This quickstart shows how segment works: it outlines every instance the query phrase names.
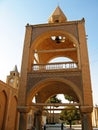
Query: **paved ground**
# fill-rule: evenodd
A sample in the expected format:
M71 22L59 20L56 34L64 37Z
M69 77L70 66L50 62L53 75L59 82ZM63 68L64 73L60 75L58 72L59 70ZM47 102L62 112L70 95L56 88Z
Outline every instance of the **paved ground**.
M51 124L47 124L45 128L47 128L43 130L62 130L61 128L61 124L57 124L53 125ZM63 130L78 130L82 130L80 125L75 125L77 126L73 125L72 128L72 129L69 128L69 126L64 126L63 124ZM98 128L93 128L93 130L98 130Z
M48 128L45 130L62 130L58 128L50 128L52 129ZM79 128L75 128L77 129L71 129L74 130L82 130ZM93 130L98 130L98 128L94 128ZM63 129L66 130L71 130L69 129L65 128L67 129Z
M53 127L49 128L50 127L47 128L45 129L48 130L61 130L61 128L56 128L58 127L54 128L51 128ZM74 130L81 130L81 128L73 128L75 129L71 129ZM65 128L62 130L71 130L69 128ZM98 128L94 128L93 130L98 130Z
M73 129L76 130L82 130L79 128L75 128L77 129ZM93 130L98 130L98 128L93 128Z
M75 128L77 129L73 129L76 130L82 130L79 128ZM98 130L98 128L93 128L93 130Z

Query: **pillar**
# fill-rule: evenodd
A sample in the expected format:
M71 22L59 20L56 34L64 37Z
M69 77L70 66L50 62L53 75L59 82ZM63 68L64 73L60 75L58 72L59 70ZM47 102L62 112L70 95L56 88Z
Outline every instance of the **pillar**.
M82 122L82 130L93 130L92 125L92 116L91 118L92 114L93 107L91 106L81 106L80 108L81 114L81 116L82 120L81 118Z
M18 110L20 114L19 123L19 130L26 130L27 128L27 114L29 111L30 110L29 107L21 106L17 108L19 109Z
M36 123L35 124L36 130L42 130L42 123L41 125L42 119L42 113L39 109L39 111L37 111L35 115L36 117L35 116L36 120Z
M27 114L22 112L20 112L20 119L19 126L19 130L26 130L27 126Z

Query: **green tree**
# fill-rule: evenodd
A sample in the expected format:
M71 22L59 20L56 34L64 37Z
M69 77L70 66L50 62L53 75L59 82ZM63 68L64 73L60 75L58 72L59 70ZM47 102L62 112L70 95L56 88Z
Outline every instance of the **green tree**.
M76 108L75 106L68 106L63 110L61 111L60 115L60 119L66 123L70 125L70 129L72 125L75 120L80 120L80 113Z
M73 97L66 94L64 94L64 98L70 102L73 101L74 103L74 98Z
M50 97L47 102L50 103L61 103L61 100L57 98L57 95L53 95L55 96Z

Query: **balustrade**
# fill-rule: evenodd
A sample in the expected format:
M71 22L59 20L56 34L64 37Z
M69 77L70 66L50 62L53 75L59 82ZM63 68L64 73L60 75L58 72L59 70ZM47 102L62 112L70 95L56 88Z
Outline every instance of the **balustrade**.
M76 62L60 62L58 63L54 63L40 64L33 64L32 66L32 70L35 71L45 71L54 70L58 70L71 69L77 69L78 67L78 63Z

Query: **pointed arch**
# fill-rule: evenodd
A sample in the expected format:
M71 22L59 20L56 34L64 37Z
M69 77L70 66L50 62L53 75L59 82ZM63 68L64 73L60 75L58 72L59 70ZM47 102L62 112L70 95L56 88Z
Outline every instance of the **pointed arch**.
M61 83L66 84L69 86L76 95L81 105L82 103L83 105L82 94L78 87L72 82L66 79L60 78L53 78L55 79L51 78L49 78L45 80L38 83L34 86L32 88L28 94L27 97L27 104L30 104L32 102L32 98L36 95L37 92L46 87L49 85L50 85L54 82L58 82L57 83L59 82L61 85ZM47 90L48 92L48 89ZM52 91L51 92L52 94Z

